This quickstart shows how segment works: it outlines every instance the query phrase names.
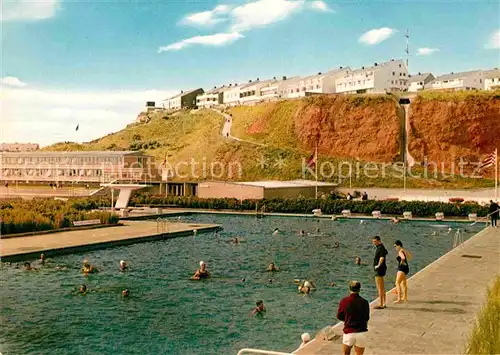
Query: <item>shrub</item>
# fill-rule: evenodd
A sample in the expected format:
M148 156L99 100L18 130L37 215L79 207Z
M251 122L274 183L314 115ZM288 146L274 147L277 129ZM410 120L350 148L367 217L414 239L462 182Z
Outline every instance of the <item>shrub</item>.
M1 222L0 229L0 234L6 234L30 232L72 227L74 221L94 219L100 219L103 224L113 224L118 222L119 217L111 213L96 210L100 204L106 202L105 199L87 198L89 199L78 199L66 201L60 201L44 198L38 198L31 200L5 200L0 203L0 218Z
M374 200L362 201L331 199L317 200L312 198L290 199L275 198L264 200L245 200L241 201L236 199L200 199L196 197L160 196L144 193L133 195L130 201L130 205L174 205L179 207L188 208L244 210L252 210L265 206L266 212L287 213L304 213L309 214L314 208L320 208L325 214L340 214L342 210L349 209L353 213L370 215L373 210L380 210L382 214L402 215L404 211L411 211L414 216L425 217L434 217L436 212L442 212L449 217L466 217L470 213L475 213L479 216L485 216L488 208L475 204L461 204L436 202L386 200L384 201Z

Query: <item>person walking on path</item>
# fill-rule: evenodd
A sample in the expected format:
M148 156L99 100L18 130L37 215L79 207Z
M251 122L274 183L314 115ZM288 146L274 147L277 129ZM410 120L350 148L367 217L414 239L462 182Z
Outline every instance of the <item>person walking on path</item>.
M497 226L497 222L499 218L500 213L499 208L500 210L500 206L492 200L490 200L489 214L490 214L491 221L492 227L496 228Z
M349 284L350 295L341 300L338 307L337 317L339 320L344 322L342 346L342 355L350 355L353 345L355 350L355 355L363 355L366 345L366 335L368 331L367 323L368 323L370 311L368 301L359 295L361 284L357 281L351 281Z
M403 248L403 244L400 240L396 240L394 246L398 253L397 259L398 265L395 286L396 284L397 300L393 302L396 303L407 302L408 298L407 276L409 272L409 266L408 262L409 258L408 252Z
M379 236L373 236L372 242L376 247L376 249L373 263L375 274L375 280L378 292L379 298L379 305L374 308L378 309L382 309L386 308L386 299L384 281L384 277L386 274L387 269L386 262L386 257L388 253Z

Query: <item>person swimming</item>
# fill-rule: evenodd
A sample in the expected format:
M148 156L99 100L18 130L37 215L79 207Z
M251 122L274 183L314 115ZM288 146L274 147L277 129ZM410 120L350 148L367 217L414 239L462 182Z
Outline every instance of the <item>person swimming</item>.
M355 260L355 264L358 265L362 265L361 260L362 259L358 256L356 256Z
M82 270L81 268L82 273L86 274L93 273L97 272L97 269L93 266L89 264L88 260L85 259L83 262Z
M40 258L40 263L43 264L45 263L46 257L45 259L45 254L43 253L41 253Z
M340 248L340 243L338 241L334 241L333 246L333 248Z
M271 272L279 271L279 270L274 263L275 262L271 262L268 266L266 271Z
M231 239L231 243L234 244L240 244L241 242L239 238L237 237L235 237Z
M32 267L30 263L29 262L25 262L23 265L25 270L30 271L38 270L36 268Z
M298 287L299 292L303 293L304 294L310 294L315 287L313 283L306 280L304 280L304 282L300 285Z
M260 300L256 302L256 306L252 312L252 314L262 314L262 313L266 312L266 308L265 308L263 300Z
M305 236L305 234L306 234L304 230L300 230L298 234L300 236Z
M83 295L85 295L86 294L88 290L86 285L84 284L80 286L78 292Z
M123 291L122 289L122 297L128 297L130 295L130 291L128 289L124 289Z
M200 261L200 267L195 273L192 277L191 279L195 280L206 279L210 278L211 276L207 269L206 268L206 264L202 261Z
M276 227L273 233L273 235L278 235L279 233L279 229L277 228Z
M124 260L120 260L120 271L124 271L128 269L128 266Z

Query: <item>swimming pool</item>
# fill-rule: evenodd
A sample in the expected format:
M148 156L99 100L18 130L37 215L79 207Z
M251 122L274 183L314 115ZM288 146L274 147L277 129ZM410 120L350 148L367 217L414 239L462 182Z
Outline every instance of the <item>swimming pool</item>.
M376 234L381 236L389 252L387 287L393 285L396 263L392 243L399 238L415 256L410 265L413 274L452 248L455 228L465 228L464 240L480 230L482 225L468 226L462 223L404 222L396 226L381 220L368 220L361 224L359 220L336 221L298 218L267 217L262 219L244 216L194 215L183 217L184 221L221 224L225 230L218 235L211 234L138 244L52 258L36 272L25 271L12 264L1 264L0 269L0 352L5 354L234 354L243 347L251 347L292 352L300 343L300 333L307 332L313 334L326 325L336 323L335 314L339 299L345 295L347 280L355 279L362 282L362 295L371 300L376 296L371 267L373 252L370 237ZM309 296L298 295L295 278L314 280L319 290ZM207 281L189 281L200 260L205 261L214 278ZM78 270L84 257L101 269L100 273L85 278ZM262 317L248 316L258 299L263 299L268 312ZM85 296L76 295L76 288L83 283L87 284L91 292ZM272 274L264 271L270 261L275 262L282 271ZM131 269L124 273L118 271L119 259L128 260ZM297 236L298 229L313 233L318 227L321 234L313 236ZM234 236L240 236L245 242L236 246L227 242ZM367 265L357 266L352 262L358 254ZM122 299L120 292L127 287L131 292L129 299ZM334 240L340 241L340 249L332 248ZM278 227L282 232L277 237L271 234ZM56 270L56 265L66 265L68 269ZM450 225L454 231L450 233L445 225ZM333 287L328 285L332 280L337 284Z

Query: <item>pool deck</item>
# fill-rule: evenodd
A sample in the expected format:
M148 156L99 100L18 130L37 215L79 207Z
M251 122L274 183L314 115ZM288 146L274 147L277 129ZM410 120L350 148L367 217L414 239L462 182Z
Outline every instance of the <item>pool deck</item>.
M220 225L169 222L164 227L154 222L125 221L122 226L88 230L74 231L12 238L0 239L0 261L17 261L38 258L42 252L49 256L72 253L149 241L186 236L192 236L195 229L200 233L216 231L220 229Z
M388 291L387 308L383 310L375 310L376 301L372 302L367 345L365 354L459 354L463 353L466 342L479 310L486 297L486 289L500 272L500 228L488 227L459 246L432 263L410 278L408 282L409 292L409 302L405 304L393 304L396 296ZM321 335L296 353L301 355L318 354L341 354L341 337L334 337L342 334L342 323L338 323L326 332L331 341L323 340ZM336 304L329 311L334 322L336 314ZM392 280L386 280L386 286L391 284ZM476 258L463 256L477 256Z
M128 217L124 217L119 220L145 220L149 219L188 216L194 214L209 214L230 215L251 216L256 217L257 215L255 211L218 210L204 209L165 208L164 207L162 213L141 212L136 210L130 213ZM265 212L261 217L292 217L311 218L327 220L331 220L334 216L339 220L357 219L376 220L376 219L389 221L395 215L382 215L380 218L369 215L353 214L349 217L344 217L340 215L323 214L319 215L295 213L283 213ZM471 223L472 221L467 217L445 217L444 219L438 222L464 222ZM420 217L414 217L410 220L415 221L423 221L428 222L432 221L437 222L436 218ZM478 218L478 223L485 223L484 218ZM401 221L405 219L401 216L399 216Z

